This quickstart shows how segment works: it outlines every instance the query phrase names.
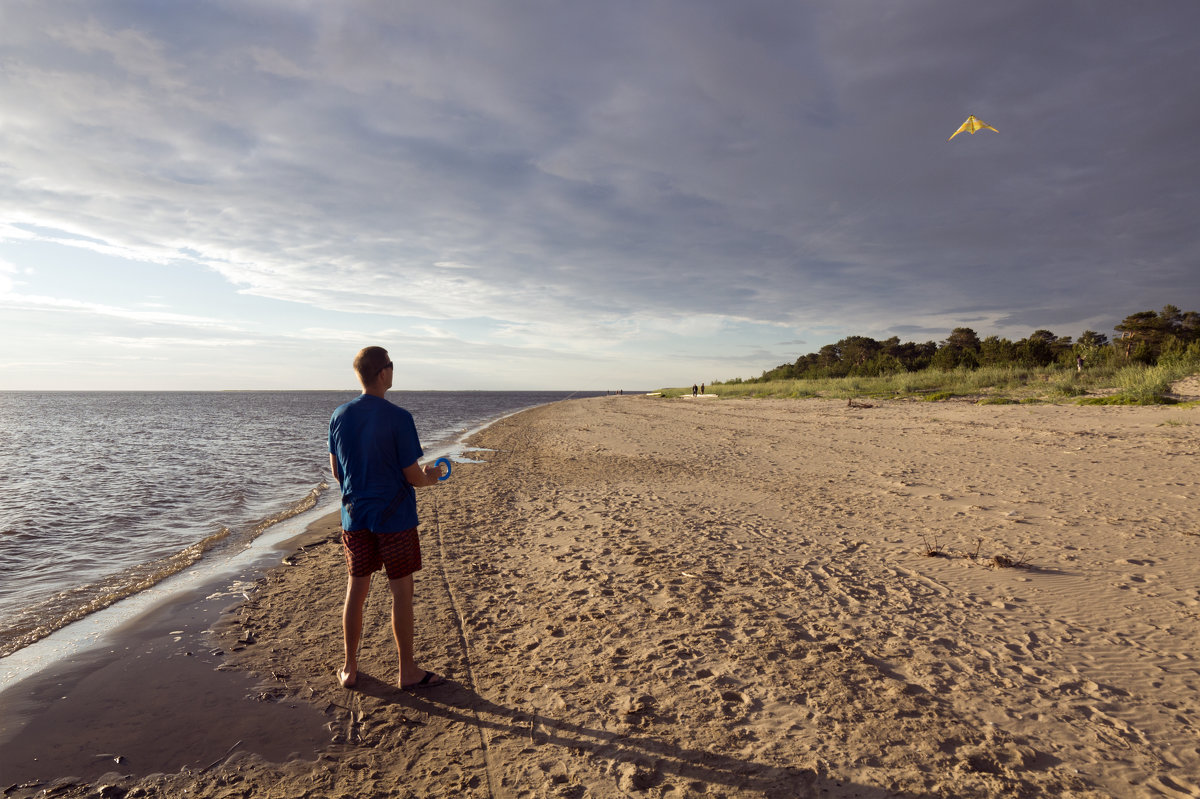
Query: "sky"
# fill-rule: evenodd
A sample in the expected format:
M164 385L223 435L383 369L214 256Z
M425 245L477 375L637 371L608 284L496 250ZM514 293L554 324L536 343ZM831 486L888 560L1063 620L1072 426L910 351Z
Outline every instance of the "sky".
M931 0L678 0L389 2L250 0L212 2L0 0L0 390L353 389L351 361L361 346L384 345L397 363L395 388L643 390L755 375L850 335L941 342L956 326L1016 340L1044 328L1060 336L1105 333L1130 313L1171 305L1200 310L1200 59L1195 58L1200 6L1195 0L971 3ZM946 140L971 113L997 129Z

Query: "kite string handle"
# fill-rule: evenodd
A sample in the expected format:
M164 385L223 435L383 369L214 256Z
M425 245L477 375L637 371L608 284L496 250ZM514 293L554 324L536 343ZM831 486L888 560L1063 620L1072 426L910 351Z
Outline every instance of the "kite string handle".
M445 465L445 473L437 478L439 482L449 479L451 472L451 461L445 457L440 457L435 461L435 465Z

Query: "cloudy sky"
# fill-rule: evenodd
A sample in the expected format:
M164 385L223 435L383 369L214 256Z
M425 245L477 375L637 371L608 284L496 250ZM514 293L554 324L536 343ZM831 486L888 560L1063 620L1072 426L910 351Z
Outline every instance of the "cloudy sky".
M643 389L754 375L847 335L942 341L955 326L1020 339L1039 327L1072 337L1089 328L1106 334L1127 314L1171 304L1200 311L1200 62L1195 57L1200 5L1193 0L1063 2L656 0L588 2L354 2L247 0L195 3L0 0L0 389L264 389L353 387L350 359L366 343L386 346L397 363L397 388ZM970 113L998 129L946 140Z

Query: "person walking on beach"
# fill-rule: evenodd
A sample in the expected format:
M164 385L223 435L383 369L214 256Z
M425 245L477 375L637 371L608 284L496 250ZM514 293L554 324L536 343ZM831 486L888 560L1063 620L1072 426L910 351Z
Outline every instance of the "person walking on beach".
M696 397L698 392L698 388L696 384L693 384L692 389L692 397Z
M391 624L399 658L399 686L404 689L430 687L444 682L444 678L415 664L413 645L413 574L421 568L415 488L436 485L442 469L439 465L418 465L423 453L411 414L383 397L392 386L394 367L385 348L370 346L359 351L353 365L363 389L362 395L338 407L331 416L328 439L331 469L342 490L341 518L348 579L343 614L345 661L337 676L342 686L352 689L358 680L358 650L362 632L364 607L373 573L385 568L392 596Z

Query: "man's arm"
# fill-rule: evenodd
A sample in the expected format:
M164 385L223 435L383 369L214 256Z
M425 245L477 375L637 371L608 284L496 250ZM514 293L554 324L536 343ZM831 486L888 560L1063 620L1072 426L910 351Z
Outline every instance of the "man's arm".
M335 455L331 452L329 455L331 471L340 488L341 482L341 476L339 473L337 461Z
M441 474L441 466L436 464L430 464L423 467L417 462L403 469L403 473L407 481L414 487L423 487L435 485L438 481Z

